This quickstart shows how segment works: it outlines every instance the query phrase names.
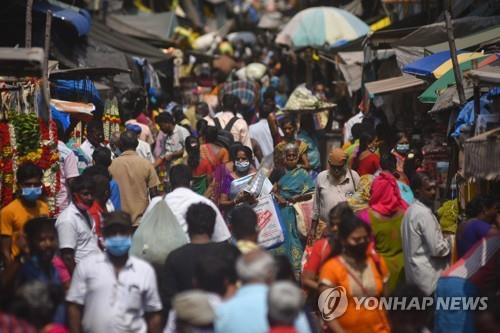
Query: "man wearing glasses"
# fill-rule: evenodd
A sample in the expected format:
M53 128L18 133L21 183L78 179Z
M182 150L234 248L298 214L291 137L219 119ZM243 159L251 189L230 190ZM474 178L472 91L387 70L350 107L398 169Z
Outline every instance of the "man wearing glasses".
M357 185L360 177L356 171L350 169L347 165L347 154L340 148L333 148L330 152L328 160L329 169L321 172L317 177L313 205L313 213L312 230L314 232L319 221L328 221L329 214L330 210L338 204L345 201L356 192Z

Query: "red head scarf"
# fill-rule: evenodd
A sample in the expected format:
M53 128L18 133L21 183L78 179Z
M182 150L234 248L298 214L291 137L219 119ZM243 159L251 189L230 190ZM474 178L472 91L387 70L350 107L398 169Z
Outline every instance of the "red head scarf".
M369 203L370 207L377 212L385 216L391 216L399 210L405 210L408 206L406 202L401 197L400 191L396 180L394 176L387 172L382 172L379 176L374 179L371 189L371 197Z

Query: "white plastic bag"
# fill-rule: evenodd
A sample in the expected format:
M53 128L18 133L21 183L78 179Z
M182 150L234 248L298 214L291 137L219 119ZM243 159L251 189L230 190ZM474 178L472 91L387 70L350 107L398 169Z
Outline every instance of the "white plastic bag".
M276 247L284 242L284 233L279 219L279 215L271 195L266 195L259 198L257 205L253 208L257 215L258 219L258 226L260 230L258 238L258 244L262 247L268 249Z
M134 234L130 251L130 254L134 255L147 261L152 264L159 265L163 265L169 253L183 245L188 243L187 237L172 211L168 206L165 200L161 199L144 215L138 228Z

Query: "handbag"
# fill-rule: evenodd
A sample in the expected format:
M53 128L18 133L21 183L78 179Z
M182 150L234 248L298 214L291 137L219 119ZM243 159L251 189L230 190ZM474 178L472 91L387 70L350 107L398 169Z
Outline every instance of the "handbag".
M313 200L312 198L309 200L300 202L296 202L293 206L295 211L297 227L300 234L304 237L308 236L312 226L313 206Z

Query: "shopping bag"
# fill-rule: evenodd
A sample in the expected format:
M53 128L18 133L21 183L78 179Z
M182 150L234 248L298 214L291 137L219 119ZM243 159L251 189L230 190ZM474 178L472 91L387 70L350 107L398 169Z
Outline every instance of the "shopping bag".
M313 209L313 199L306 201L298 202L293 205L296 213L296 221L298 230L300 234L304 237L308 237L311 227L312 223Z
M258 218L257 222L259 229L258 244L263 248L269 249L281 245L284 241L285 238L282 226L280 222L279 213L276 207L273 199L271 195L266 195L259 198L257 204L253 208L256 213Z
M130 254L143 259L154 265L163 265L169 253L183 245L188 243L188 238L171 210L163 199L157 202L150 211L147 212L142 218L141 223L134 234L130 251Z

